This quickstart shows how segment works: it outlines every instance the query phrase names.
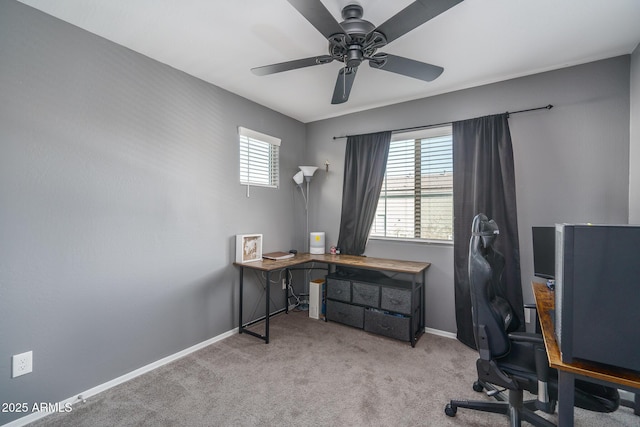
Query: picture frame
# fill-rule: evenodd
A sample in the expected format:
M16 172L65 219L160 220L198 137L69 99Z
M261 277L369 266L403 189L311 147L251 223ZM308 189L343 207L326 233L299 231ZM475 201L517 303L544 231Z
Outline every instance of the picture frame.
M236 237L236 263L244 263L258 261L262 260L262 246L263 234L238 234Z

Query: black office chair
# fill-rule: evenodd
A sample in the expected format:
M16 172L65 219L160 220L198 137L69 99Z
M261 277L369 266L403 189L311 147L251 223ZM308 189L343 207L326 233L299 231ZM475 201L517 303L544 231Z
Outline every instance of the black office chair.
M479 401L451 400L444 410L448 416L455 416L458 408L466 408L488 412L505 414L509 416L511 426L519 426L522 419L536 426L555 426L534 411L554 412L557 399L557 371L549 367L542 337L538 334L522 332L508 332L514 329L511 322L516 317L510 303L500 295L498 286L504 265L504 257L492 247L499 233L497 225L483 214L477 214L473 221L468 263L473 325L476 344L480 357L476 363L478 379L472 387L476 391L489 390L487 394L496 397L499 401ZM601 412L614 412L618 407L620 398L617 389L582 381L576 379L575 405L585 409ZM524 390L536 395L538 399L523 402ZM508 390L508 399L501 393Z

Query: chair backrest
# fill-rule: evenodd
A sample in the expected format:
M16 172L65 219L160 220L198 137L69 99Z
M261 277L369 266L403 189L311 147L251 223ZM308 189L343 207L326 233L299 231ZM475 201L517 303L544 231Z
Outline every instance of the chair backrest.
M479 214L474 217L472 228L472 235L470 239L468 269L475 341L482 360L490 360L501 357L509 352L510 344L508 337L508 330L512 328L512 323L515 319L514 313L509 302L498 293L499 285L505 263L503 255L494 249L493 245L499 234L498 226L493 220L489 220L485 214Z

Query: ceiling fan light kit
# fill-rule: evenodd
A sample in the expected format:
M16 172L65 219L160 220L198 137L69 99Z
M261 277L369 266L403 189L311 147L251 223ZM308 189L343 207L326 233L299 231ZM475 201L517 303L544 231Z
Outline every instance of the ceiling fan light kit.
M378 27L362 18L364 10L359 4L349 4L342 9L342 22L338 23L320 0L287 0L290 4L312 24L329 42L329 54L258 67L251 70L254 74L261 76L338 61L345 65L339 70L331 104L340 104L347 101L354 82L357 70L363 61L368 61L370 67L429 82L438 77L444 71L442 67L378 51L389 43L444 12L464 0L416 0Z

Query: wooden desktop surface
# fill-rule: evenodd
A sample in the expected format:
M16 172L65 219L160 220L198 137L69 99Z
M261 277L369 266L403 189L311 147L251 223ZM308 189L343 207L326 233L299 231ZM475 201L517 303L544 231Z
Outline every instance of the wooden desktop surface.
M242 263L234 262L234 265L263 271L272 271L294 266L312 261L310 255L311 254L296 254L294 257L281 260L277 260L263 259L256 261Z
M640 373L633 371L606 366L596 363L579 360L574 360L571 364L562 362L560 351L556 340L550 311L554 309L555 305L555 297L554 292L549 289L545 283L533 281L532 284L538 315L548 357L549 365L554 368L572 373L605 381L637 389L640 389Z
M304 253L305 254L297 254L295 257L282 260L272 260L264 259L257 261L242 263L234 263L234 265L263 271L272 271L294 266L310 262L316 262L358 268L413 274L418 274L430 267L430 262L419 262L349 255L338 255L324 254L320 255Z

